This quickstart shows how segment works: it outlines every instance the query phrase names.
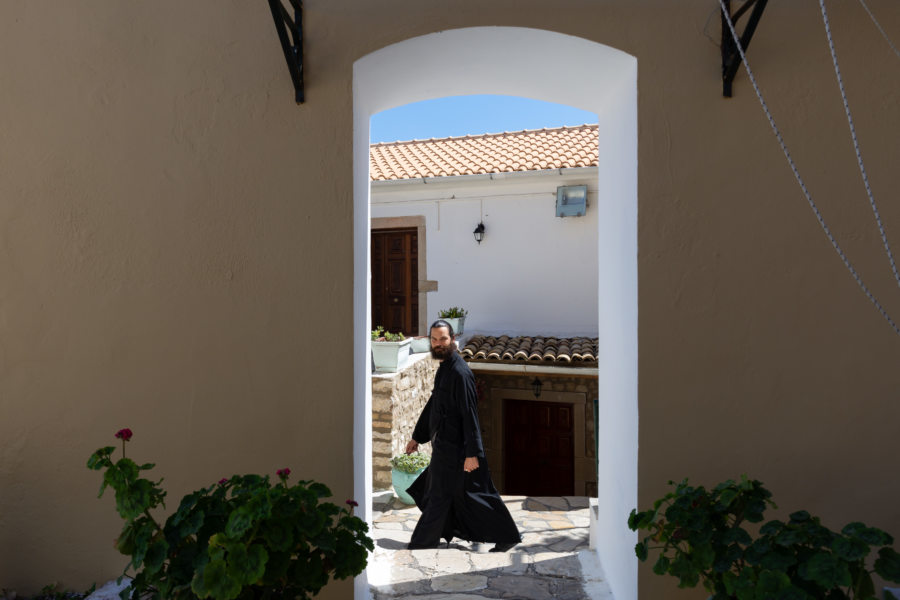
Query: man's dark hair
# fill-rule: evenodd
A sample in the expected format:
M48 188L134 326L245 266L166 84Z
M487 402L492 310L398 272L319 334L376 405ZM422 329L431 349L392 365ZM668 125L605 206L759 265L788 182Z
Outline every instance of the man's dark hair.
M431 329L445 327L447 328L450 336L452 338L454 337L455 333L451 324L443 319L436 320L430 327L429 329L429 333Z

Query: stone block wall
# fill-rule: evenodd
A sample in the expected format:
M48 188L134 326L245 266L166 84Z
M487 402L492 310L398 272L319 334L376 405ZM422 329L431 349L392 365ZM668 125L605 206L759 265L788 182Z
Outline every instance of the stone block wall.
M378 490L391 489L391 473L390 458L405 451L406 444L411 438L418 416L430 397L435 374L440 362L431 358L428 353L412 355L404 367L398 373L372 374L373 468L373 489ZM420 451L430 454L430 444L422 447Z

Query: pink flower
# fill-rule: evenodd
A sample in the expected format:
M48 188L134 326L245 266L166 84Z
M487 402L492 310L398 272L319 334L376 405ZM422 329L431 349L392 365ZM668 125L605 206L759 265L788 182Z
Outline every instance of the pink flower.
M284 468L276 471L276 473L280 478L285 479L290 475L291 471L289 468Z
M225 478L221 478L218 483L219 485L223 485L227 483L229 479Z
M357 502L351 499L347 499L349 500L346 500L346 504L350 505L352 507L358 507L359 505Z
M125 442L130 441L133 435L132 431L128 428L125 428L118 431L115 435L116 438L121 439Z

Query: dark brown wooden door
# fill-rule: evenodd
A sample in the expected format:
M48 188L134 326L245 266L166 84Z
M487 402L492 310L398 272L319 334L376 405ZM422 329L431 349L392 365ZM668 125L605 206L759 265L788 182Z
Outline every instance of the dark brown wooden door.
M417 231L415 227L410 229L377 230L371 231L372 290L372 327L383 326L387 330L395 333L401 332L408 337L418 335L418 280Z
M505 399L504 406L505 494L537 496L574 496L574 423L573 406L569 404L510 399Z

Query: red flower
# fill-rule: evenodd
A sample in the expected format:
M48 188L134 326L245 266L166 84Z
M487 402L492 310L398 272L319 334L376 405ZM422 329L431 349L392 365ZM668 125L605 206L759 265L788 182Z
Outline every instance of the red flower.
M276 473L280 478L285 479L290 475L291 471L289 468L284 468L276 471Z
M358 507L359 505L357 502L351 499L347 499L349 500L346 500L346 504L350 505L352 507Z
M219 485L223 485L227 483L229 479L225 478L221 478L218 483Z
M131 440L133 433L129 428L125 428L118 431L115 435L116 438L121 439L126 442Z

